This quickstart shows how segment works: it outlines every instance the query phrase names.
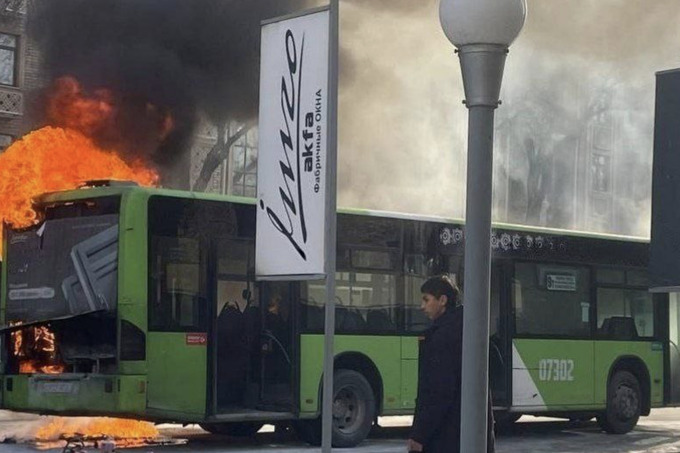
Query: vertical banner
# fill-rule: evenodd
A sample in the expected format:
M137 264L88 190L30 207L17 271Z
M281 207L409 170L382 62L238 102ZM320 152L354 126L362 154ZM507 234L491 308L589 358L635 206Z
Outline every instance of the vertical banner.
M257 223L256 236L256 273L258 278L294 277L317 278L325 276L324 255L325 234L328 88L329 66L329 9L322 8L264 23L262 27L260 80Z

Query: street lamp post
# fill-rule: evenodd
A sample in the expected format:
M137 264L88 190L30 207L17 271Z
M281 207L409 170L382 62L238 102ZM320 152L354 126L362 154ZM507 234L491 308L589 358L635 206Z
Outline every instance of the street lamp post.
M454 44L459 55L465 92L465 103L469 111L467 189L465 235L464 282L465 298L461 395L461 453L480 453L486 451L488 380L490 251L494 112L498 105L505 59L509 46L522 29L526 15L526 0L440 0L440 21L447 38Z

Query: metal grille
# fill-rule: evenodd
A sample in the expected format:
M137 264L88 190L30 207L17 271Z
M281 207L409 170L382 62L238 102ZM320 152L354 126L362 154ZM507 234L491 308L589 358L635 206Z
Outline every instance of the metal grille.
M0 115L23 115L23 93L16 91L12 91L0 88Z

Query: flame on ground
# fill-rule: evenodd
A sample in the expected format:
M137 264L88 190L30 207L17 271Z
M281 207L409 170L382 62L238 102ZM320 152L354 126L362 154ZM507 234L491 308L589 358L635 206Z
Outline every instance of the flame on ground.
M36 440L43 442L54 441L59 440L61 437L71 435L76 433L93 437L100 436L126 440L141 439L152 439L158 437L159 433L155 426L151 423L137 420L102 417L88 418L71 418L55 417L46 425L39 428L35 435Z

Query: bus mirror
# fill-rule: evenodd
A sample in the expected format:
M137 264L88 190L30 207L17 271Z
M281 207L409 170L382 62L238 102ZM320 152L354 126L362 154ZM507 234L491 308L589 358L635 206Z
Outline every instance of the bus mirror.
M242 298L247 301L250 301L251 297L251 291L248 289L244 289L242 292Z

